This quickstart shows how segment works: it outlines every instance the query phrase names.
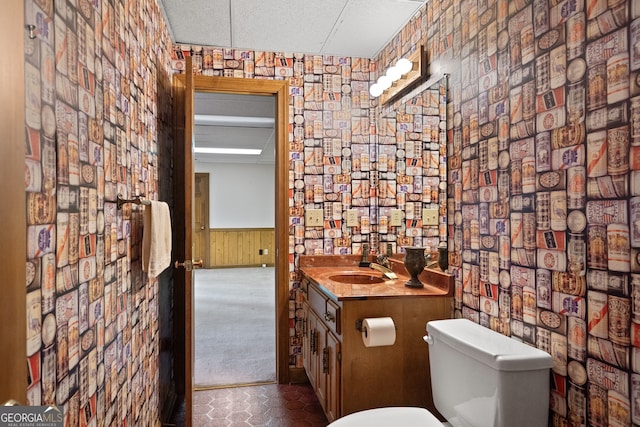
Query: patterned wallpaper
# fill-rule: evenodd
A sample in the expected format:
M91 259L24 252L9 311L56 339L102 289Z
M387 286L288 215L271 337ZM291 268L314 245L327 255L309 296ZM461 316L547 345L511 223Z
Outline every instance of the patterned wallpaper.
M553 426L620 426L640 423L640 354L638 293L640 289L640 197L640 150L640 4L636 1L524 0L518 1L429 1L422 21L416 20L412 30L397 39L398 47L415 37L425 40L432 57L458 61L459 66L452 70L449 108L452 118L448 141L450 261L456 284L456 313L549 352L553 358L550 406Z
M435 252L441 240L446 241L446 192L441 189L441 181L446 182L446 145L439 142L446 140L446 80L438 81L430 88L418 87L410 101L391 106L378 106L369 98L369 78L377 77L376 66L367 59L251 51L175 44L172 66L177 73L184 70L186 56L192 56L196 74L261 79L288 79L290 87L289 179L290 197L289 225L291 330L290 337L290 365L302 367L302 334L294 312L301 301L296 299L296 291L299 285L297 258L300 254L360 254L365 243L374 253L385 252L389 244L393 253L401 251L403 246L424 246ZM305 209L323 209L323 227L306 226L304 216ZM441 225L422 226L422 208L437 209L441 217ZM358 225L346 226L347 210L357 210ZM392 225L391 212L394 208L400 210L402 218L399 225Z
M141 270L142 211L128 204L120 211L115 204L117 194L167 200L172 191L158 182L170 182L171 144L169 128L171 111L158 102L159 97L170 96L170 38L156 0L66 0L26 0L25 22L37 26L34 40L25 35L26 123L27 257L28 403L32 405L63 405L66 416L65 425L153 425L159 418L159 407L169 387L171 365L159 366L160 337L169 334L166 311L161 321L159 306L171 306L165 289L160 300L158 287L169 288L169 277L149 280Z
M420 235L409 242L418 243L433 232L414 222L417 206L428 207L424 178L407 182L414 159L428 160L410 141L422 140L422 149L431 148L425 139L411 137L407 125L417 125L414 119L385 126L382 111L367 95L368 83L377 77L377 70L424 43L433 68L450 73L447 99L447 219L451 269L456 282L455 314L548 351L554 358L550 396L551 426L623 426L640 423L640 302L640 66L640 2L617 0L431 0L373 60L233 50L204 47L175 47L173 67L179 70L183 54L194 54L204 74L257 78L288 78L291 84L290 253L358 253L362 242L401 240L403 231ZM404 212L403 227L382 232L384 206L395 204ZM326 222L322 229L303 226L305 208L323 208ZM361 224L352 230L339 222L348 206L359 209ZM292 364L296 364L297 338L292 337ZM292 289L296 286L296 273L292 266Z
M168 90L168 66L179 71L184 54L193 55L204 74L252 78L287 78L290 83L290 200L291 306L295 312L295 253L358 253L365 241L378 250L384 242L430 244L440 239L434 229L421 227L419 210L443 202L443 194L425 189L436 176L435 165L447 160L448 188L447 213L451 271L456 277L456 313L550 352L554 359L550 404L553 425L640 425L640 343L639 336L640 240L640 3L617 0L506 0L430 1L374 60L198 47L172 46L155 1L26 1L26 20L38 26L38 38L26 41L26 141L29 403L65 405L70 425L139 423L145 425L158 418L159 281L147 280L140 270L141 217L137 208L115 209L116 194L143 194L155 199L170 192L159 188L160 178L170 174L168 133L162 126L170 121L157 99ZM434 68L441 63L450 74L447 94L432 89L417 97L418 108L399 106L395 119L369 98L368 87L380 68L423 42ZM430 101L441 97L447 101L447 155L433 147L435 122L444 112ZM324 209L325 227L305 227L303 217L305 208ZM404 212L402 225L384 232L384 215L394 204ZM347 228L342 220L346 209L358 209L359 226ZM297 364L298 337L291 338L291 365Z

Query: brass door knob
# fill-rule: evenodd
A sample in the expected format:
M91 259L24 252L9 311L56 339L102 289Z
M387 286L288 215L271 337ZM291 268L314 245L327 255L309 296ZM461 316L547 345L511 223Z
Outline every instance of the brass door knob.
M188 271L192 271L194 267L195 268L202 268L204 264L203 259L198 259L200 260L187 260L183 262L175 261L174 265L176 269L177 268L182 267L186 269Z

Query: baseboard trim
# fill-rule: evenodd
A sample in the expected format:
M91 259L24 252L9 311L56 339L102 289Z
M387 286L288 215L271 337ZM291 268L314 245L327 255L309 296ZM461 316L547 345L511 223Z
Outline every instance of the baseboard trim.
M202 391L220 389L236 388L243 387L257 386L275 384L277 383L274 381L267 381L265 382L246 383L238 384L225 385L205 386L194 386L194 391Z
M309 380L304 369L304 368L293 367L289 367L289 382L292 384L302 384L309 383Z
M224 269L243 268L251 268L262 267L262 264L247 264L237 265L227 264L225 265L211 265L207 268L214 269ZM272 263L267 263L266 262L265 267L273 267L276 265Z

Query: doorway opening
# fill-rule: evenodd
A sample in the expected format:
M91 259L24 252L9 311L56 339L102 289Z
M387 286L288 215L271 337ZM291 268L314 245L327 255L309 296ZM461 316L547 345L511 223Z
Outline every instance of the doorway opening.
M290 271L288 221L289 146L288 141L289 99L289 88L286 80L262 80L201 76L187 73L174 76L173 87L175 121L174 132L178 144L175 158L174 196L175 240L175 257L189 266L193 264L193 245L192 236L194 228L193 201L194 187L193 156L194 98L196 92L203 92L256 95L273 97L276 106L275 121L275 237L274 243L276 308L275 312L276 334L276 372L278 384L289 383L289 326ZM193 311L194 304L193 271L187 268L174 271L174 295L175 307L174 328L175 332L174 367L177 396L184 396L186 426L191 425L193 405L194 318ZM186 70L193 70L189 56L186 66Z
M205 269L196 271L194 277L194 386L195 390L276 382L275 270L274 264L275 217L275 97L196 91L194 99L194 219L193 242L194 258L204 260Z

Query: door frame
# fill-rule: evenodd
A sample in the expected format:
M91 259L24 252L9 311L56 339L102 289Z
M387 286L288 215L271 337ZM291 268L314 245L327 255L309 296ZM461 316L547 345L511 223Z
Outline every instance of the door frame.
M194 92L212 92L217 93L273 96L275 101L275 133L276 137L275 170L275 255L276 310L275 314L276 330L276 375L279 383L288 383L290 378L289 367L289 267L290 263L288 223L289 145L289 86L287 80L264 80L207 76L187 74L174 75L174 87L177 91L175 101L179 102L190 96L179 92L192 86ZM177 334L184 333L184 360L180 354L175 355L176 377L178 391L184 386L187 418L191 416L193 376L193 347L194 343L193 324L193 291L190 284L181 288L179 277L175 284L176 317L174 321ZM174 105L174 110L185 112L184 126L193 126L193 105ZM193 178L191 183L184 183L183 188L175 188L175 202L179 204L186 191L192 192ZM183 155L180 149L183 143L184 129L179 129L174 137L176 145L175 156ZM176 248L178 258L183 254L190 259L191 248ZM193 214L176 205L176 216L180 214L184 217ZM191 245L191 237L184 236L184 245ZM175 346L177 352L181 351L182 341ZM181 224L184 218L176 217L176 224ZM190 57L188 57L186 67L191 70ZM190 154L185 146L184 157ZM191 419L186 419L187 426L191 425ZM191 140L191 157L193 145Z
M24 15L24 2L12 0L3 4L3 12L0 17L0 44L6 52L15 52L18 57L14 60L6 60L0 67L0 90L3 100L0 110L0 175L2 182L0 186L0 199L4 201L0 207L0 241L12 243L0 246L0 254L2 261L0 268L3 284L2 297L0 301L0 374L0 406L10 399L16 400L22 405L27 405L27 363L26 344L27 340L26 277L25 259L27 253L26 232L25 142L25 111L24 42L25 38Z

